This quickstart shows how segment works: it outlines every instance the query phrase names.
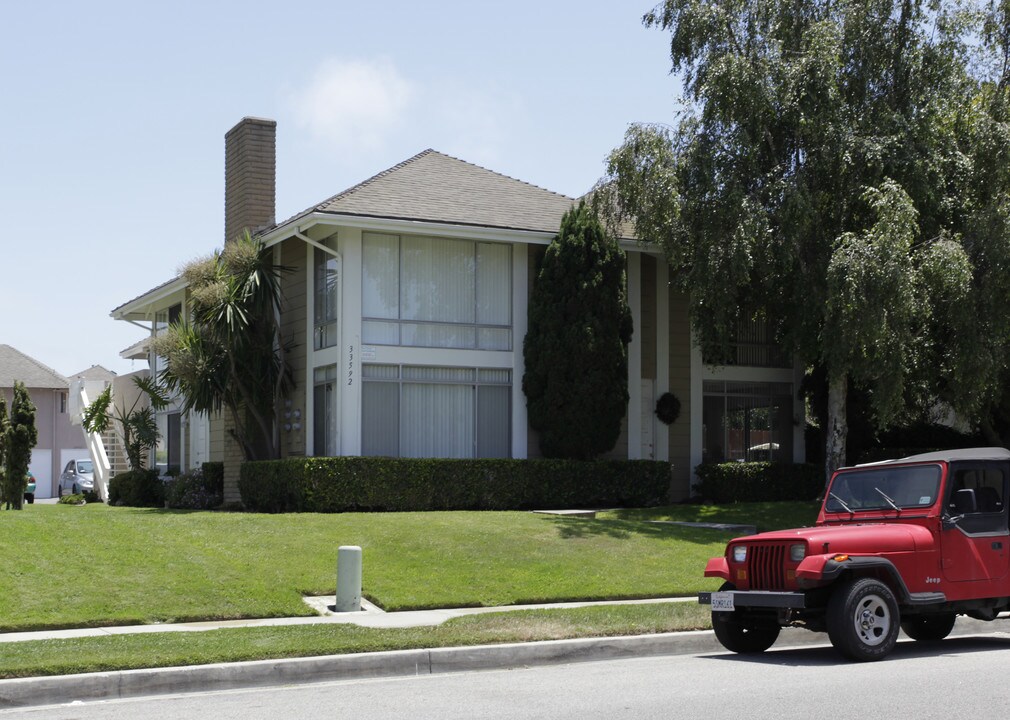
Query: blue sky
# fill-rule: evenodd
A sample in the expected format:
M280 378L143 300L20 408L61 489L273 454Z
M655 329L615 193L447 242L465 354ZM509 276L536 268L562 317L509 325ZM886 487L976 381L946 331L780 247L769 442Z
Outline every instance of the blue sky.
M429 147L567 195L583 194L602 175L604 159L632 122L671 122L680 88L669 72L668 35L640 24L653 0L461 2L228 1L118 2L16 2L3 0L0 27L0 339L67 375L99 363L122 374L136 368L118 352L144 336L141 329L109 318L111 309L171 278L182 264L222 245L224 133L245 115L268 117L278 121L277 218L283 219Z

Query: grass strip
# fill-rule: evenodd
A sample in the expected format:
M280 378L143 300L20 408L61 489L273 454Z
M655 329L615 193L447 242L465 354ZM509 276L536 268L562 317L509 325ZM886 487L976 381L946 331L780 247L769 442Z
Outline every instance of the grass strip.
M411 649L479 645L589 637L636 635L710 628L709 609L690 602L680 602L501 612L455 618L439 626L401 629L376 629L347 625L323 625L226 629L198 632L173 632L7 643L0 645L0 678L12 678L216 663Z

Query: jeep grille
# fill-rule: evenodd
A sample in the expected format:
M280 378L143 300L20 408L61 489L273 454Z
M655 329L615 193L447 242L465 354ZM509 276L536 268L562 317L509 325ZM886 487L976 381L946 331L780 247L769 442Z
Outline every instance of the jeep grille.
M785 560L788 556L788 546L784 544L756 544L751 546L748 552L748 576L751 589L772 590L782 590L786 588L785 581Z

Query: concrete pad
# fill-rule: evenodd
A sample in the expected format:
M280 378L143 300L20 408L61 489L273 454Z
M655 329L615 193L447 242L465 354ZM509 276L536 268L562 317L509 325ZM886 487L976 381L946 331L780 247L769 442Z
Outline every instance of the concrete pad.
M589 519L595 519L596 515L596 510L569 510L536 510L530 511L536 514L542 514L569 517L573 517Z
M722 531L739 533L741 536L746 535L752 535L757 533L757 527L753 525L741 524L713 523L703 522L671 521L653 520L655 521L645 521L650 523L710 529Z

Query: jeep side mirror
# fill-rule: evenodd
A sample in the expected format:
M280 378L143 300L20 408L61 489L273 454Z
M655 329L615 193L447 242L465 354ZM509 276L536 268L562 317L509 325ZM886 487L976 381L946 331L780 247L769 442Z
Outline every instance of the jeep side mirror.
M978 512L975 489L961 489L956 491L951 504L956 511L961 514L973 513Z

